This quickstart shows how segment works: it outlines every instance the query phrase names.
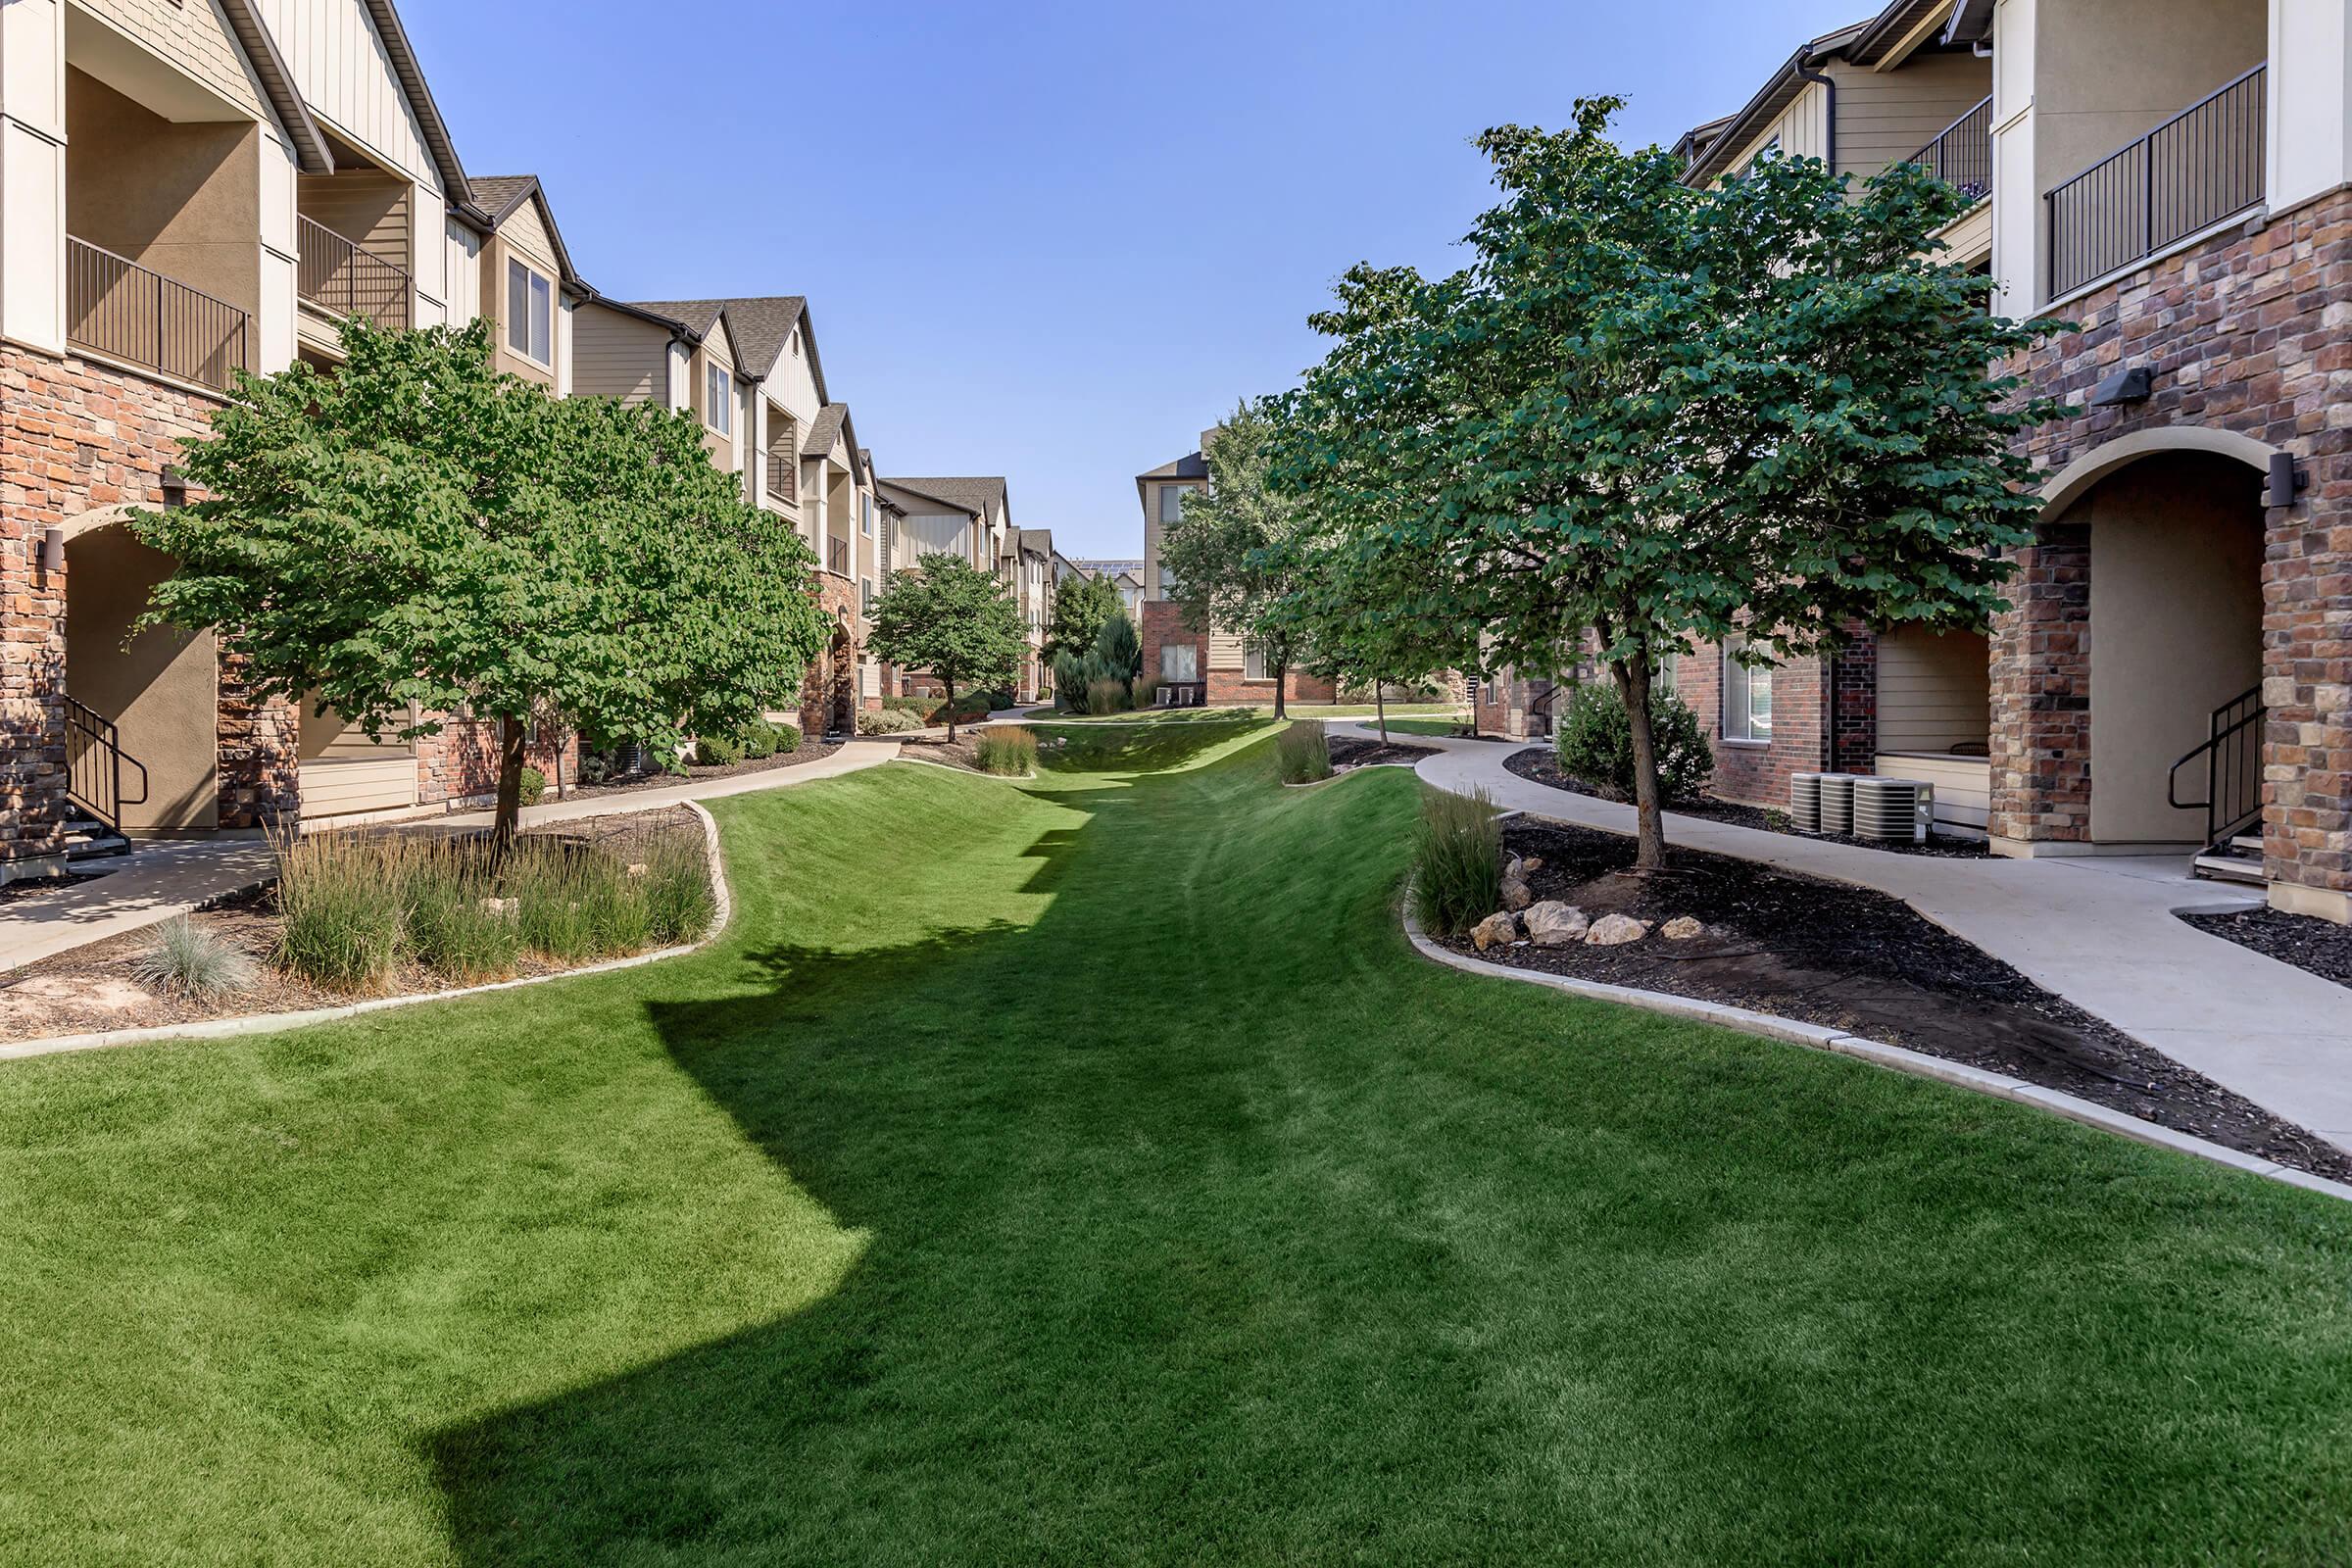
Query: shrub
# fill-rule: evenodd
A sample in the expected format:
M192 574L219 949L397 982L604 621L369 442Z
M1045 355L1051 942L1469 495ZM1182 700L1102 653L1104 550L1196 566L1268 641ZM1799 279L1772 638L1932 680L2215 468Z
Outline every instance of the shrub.
M352 992L381 989L395 971L403 949L403 895L416 852L411 838L331 832L306 837L286 836L277 841L278 898L282 923L277 957L282 966L324 988Z
M1089 662L1091 657L1062 652L1055 655L1054 661L1054 682L1058 703L1073 712L1086 713L1086 692L1089 680Z
M1108 676L1091 680L1087 686L1086 711L1091 714L1107 714L1124 710L1128 705L1129 687L1125 680Z
M976 761L985 773L1012 776L1024 775L1035 771L1038 754L1038 738L1032 730L1019 725L994 725L978 733L974 748Z
M1133 621L1122 611L1113 613L1104 623L1098 637L1094 654L1102 662L1105 673L1125 682L1131 681L1142 672L1143 656L1141 644Z
M762 719L756 719L745 726L737 735L737 743L742 748L745 760L758 760L773 758L776 750L775 740L770 726Z
M1289 724L1276 738L1277 759L1281 776L1285 783L1301 783L1327 778L1333 773L1325 728L1318 720L1299 720Z
M861 711L858 717L858 729L860 734L871 735L904 733L924 727L924 720L915 713L905 710L886 707L880 710Z
M1554 745L1561 770L1625 800L1634 799L1635 784L1630 724L1622 701L1611 685L1579 686L1561 721ZM1676 693L1653 691L1649 710L1662 797L1667 802L1692 799L1700 792L1712 768L1712 756L1695 713Z
M525 765L521 770L519 778L519 804L524 807L531 807L540 803L547 789L547 780L545 774L537 768Z
M1156 677L1146 675L1137 677L1132 684L1133 707L1138 710L1148 710L1154 706L1158 689L1160 683Z
M701 737L695 743L695 760L698 764L709 766L725 766L744 761L744 752L740 740L734 737Z
M258 971L250 956L222 936L199 926L184 913L157 926L153 942L135 960L132 973L139 982L155 990L196 1001L211 1001L250 989Z
M779 755L788 755L796 752L801 748L804 737L802 729L793 722L772 720L765 722L774 742L774 752Z
M1413 841L1412 895L1415 915L1426 929L1441 936L1465 931L1500 906L1501 832L1491 798L1482 789L1465 796L1435 790L1425 792Z

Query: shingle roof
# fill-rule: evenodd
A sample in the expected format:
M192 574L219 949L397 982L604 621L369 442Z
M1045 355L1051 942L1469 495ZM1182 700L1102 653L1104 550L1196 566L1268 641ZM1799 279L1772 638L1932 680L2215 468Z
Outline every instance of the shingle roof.
M724 308L744 365L756 368L764 375L775 364L793 327L800 322L806 311L806 298L801 296L732 298L719 302Z
M1208 475L1202 453L1196 451L1182 458L1149 470L1138 476L1139 481L1153 479L1177 479L1203 478Z
M716 300L690 300L686 301L628 301L635 309L681 322L698 338L707 336L722 313L725 302Z
M502 224L535 195L540 201L551 245L555 248L557 262L566 283L587 288L570 260L566 246L538 176L530 174L471 177L470 182L478 206L489 219L493 230Z
M820 458L828 455L840 436L848 412L847 404L827 404L822 407L814 419L810 422L802 453L804 457Z
M931 482L879 477L876 482L882 486L896 489L933 503L977 517L981 514L979 508L921 487Z
M974 477L928 477L891 478L887 482L947 502L972 513L983 514L991 507L1003 508L1006 503L1007 489L1005 478L1000 476Z

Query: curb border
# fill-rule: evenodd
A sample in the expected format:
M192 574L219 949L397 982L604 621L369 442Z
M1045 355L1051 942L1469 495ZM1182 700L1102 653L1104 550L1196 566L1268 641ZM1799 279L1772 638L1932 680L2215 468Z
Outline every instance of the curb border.
M2352 1185L2305 1172L2005 1074L1983 1069L1832 1028L1726 1004L1519 968L1458 955L1433 941L1412 913L1409 896L1399 905L1403 930L1414 948L1427 959L1468 973L1537 985L1583 998L1620 1004L1855 1058L1886 1068L2012 1101L2129 1139L2351 1202Z
M223 1039L273 1033L398 1008L513 990L638 967L694 953L713 943L731 923L732 904L717 826L710 811L698 801L677 803L700 818L706 841L706 862L715 895L712 924L698 941L548 974L521 977L464 988L366 1000L337 1006L288 1012L254 1014L134 1029L107 1031L0 1044L0 1063L77 1052L160 1041Z

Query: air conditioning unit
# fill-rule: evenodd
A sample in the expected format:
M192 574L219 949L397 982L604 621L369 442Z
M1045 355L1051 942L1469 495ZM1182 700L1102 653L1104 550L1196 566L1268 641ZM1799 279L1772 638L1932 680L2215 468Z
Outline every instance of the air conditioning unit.
M1788 808L1792 825L1797 831L1811 833L1820 831L1822 775L1817 772L1800 772L1790 775Z
M1887 842L1907 840L1914 843L1925 843L1933 813L1933 785L1923 781L1873 776L1856 777L1852 790L1852 831L1859 837Z
M1819 799L1818 831L1830 834L1849 834L1852 830L1855 775L1840 773L1818 774Z

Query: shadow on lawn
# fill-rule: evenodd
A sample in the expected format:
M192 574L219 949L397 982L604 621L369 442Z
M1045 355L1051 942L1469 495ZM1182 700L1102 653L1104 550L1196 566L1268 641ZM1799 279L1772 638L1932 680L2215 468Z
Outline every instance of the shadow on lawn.
M1119 907L1216 846L1215 805L1157 800L1166 783L1148 777L1051 797L1090 815L1083 827L1046 831L1023 852L1023 891L1056 894L1035 925L1003 921L870 952L776 943L739 955L747 995L650 1004L654 1023L676 1061L800 1187L871 1244L835 1291L803 1311L608 1381L439 1435L431 1449L459 1554L467 1563L640 1561L665 1551L835 1561L876 1550L1030 1558L1121 1498L1127 1458L1115 1428L1173 1396L1153 1348L1220 1312L1246 1317L1253 1293L1234 1247L1168 1225L1164 1204L1216 1203L1214 1172L1263 1162L1267 1136L1232 1060L1183 1049L1187 1037L1219 1024L1227 999L1187 960L1214 949L1179 910L1160 926L1117 919ZM1200 810L1196 832L1137 840L1102 827L1106 808ZM1234 762L1232 788L1267 788L1262 757ZM1157 977L1150 1008L1118 1000L1148 970ZM1122 1507L1097 1520L1099 1530L1134 1523Z

